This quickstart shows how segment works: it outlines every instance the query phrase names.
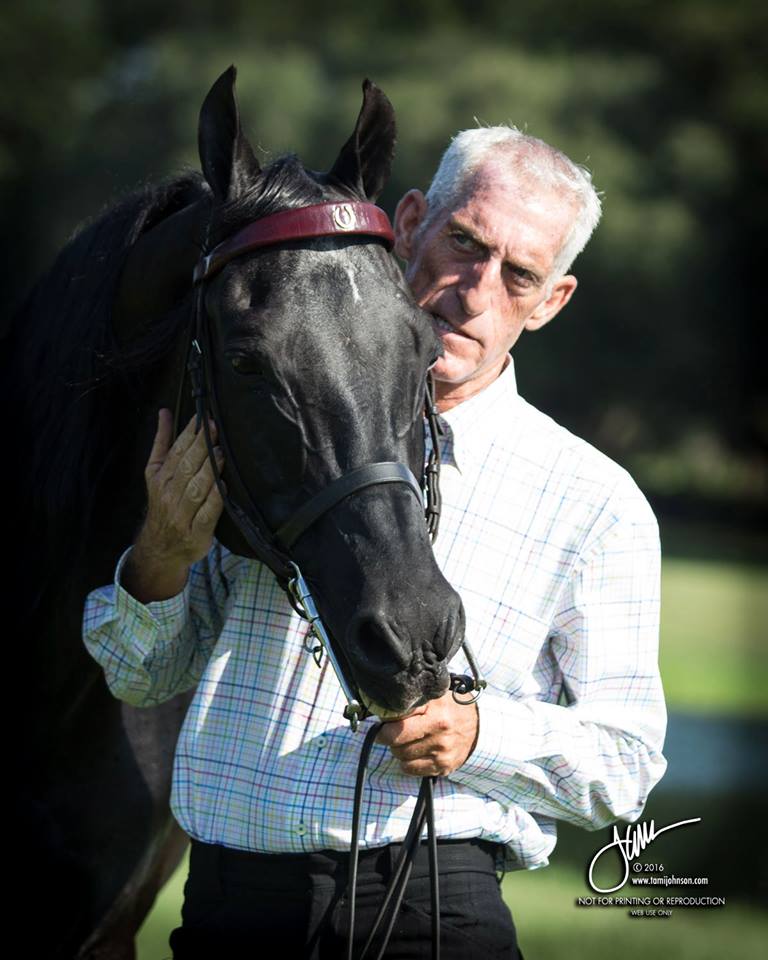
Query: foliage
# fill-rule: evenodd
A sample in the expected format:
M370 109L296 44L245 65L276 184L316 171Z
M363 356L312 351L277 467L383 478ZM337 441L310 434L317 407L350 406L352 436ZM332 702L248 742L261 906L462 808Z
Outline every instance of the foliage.
M703 436L733 467L720 484L727 494L765 501L765 464L758 451L768 437L768 411L759 346L751 341L751 319L762 307L757 251L768 208L763 171L768 158L764 133L768 86L763 66L768 7L749 0L583 0L576 4L544 0L520 0L512 7L498 0L430 0L421 4L337 2L330 9L304 0L252 4L246 0L172 0L161 5L148 0L65 0L57 5L34 0L3 8L0 35L9 82L0 87L0 122L5 135L0 158L0 192L6 232L16 237L1 265L4 290L16 300L78 222L141 180L195 163L196 112L209 83L232 61L238 63L242 113L253 138L269 151L297 150L312 167L327 168L350 128L360 100L360 81L368 74L388 92L398 112L401 147L392 182L381 202L391 210L405 188L425 185L452 131L468 125L511 121L552 142L591 168L604 197L605 219L577 267L581 290L565 314L535 337L523 338L517 349L519 379L527 397L631 467L649 486L662 485L688 436ZM695 459L682 475L683 492L695 492L713 471Z

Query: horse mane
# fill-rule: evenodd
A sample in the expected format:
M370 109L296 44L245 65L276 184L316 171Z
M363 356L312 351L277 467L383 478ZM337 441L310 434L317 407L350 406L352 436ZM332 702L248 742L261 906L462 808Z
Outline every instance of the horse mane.
M7 340L4 379L8 409L16 410L14 447L20 451L19 482L15 495L19 540L45 538L47 576L40 569L40 596L47 580L55 581L62 563L88 565L89 557L105 539L105 509L114 510L115 493L130 480L127 446L136 434L137 418L149 372L167 354L190 315L185 305L156 320L134 343L120 345L112 331L112 310L122 267L132 246L146 231L191 203L211 194L201 175L190 173L136 190L86 224L61 251L48 272L38 282L14 318ZM250 220L281 210L351 195L351 191L305 170L297 156L290 154L274 160L238 198L214 209L209 247ZM30 557L40 562L38 543ZM135 505L125 504L124 511L136 513Z
M283 210L301 207L331 199L365 199L353 190L323 175L307 171L296 154L286 154L274 160L251 185L236 198L221 205L214 213L210 246L213 246L244 224L251 221Z
M277 158L263 170L253 183L234 199L212 209L212 220L205 252L249 222L282 210L298 208L322 201L330 196L357 198L356 194L337 185L325 184L323 175L313 174L305 169L296 154L286 154ZM135 370L145 368L162 359L176 339L179 325L189 320L188 316L172 314L155 324L146 334L129 344L119 345L114 342L112 351L103 357L113 370Z
M115 447L126 434L135 434L135 407L129 400L140 386L139 371L127 372L111 361L119 352L112 330L112 308L121 271L130 248L145 231L209 191L199 175L189 174L138 189L89 222L74 235L30 293L14 318L6 341L3 382L8 400L5 408L14 410L15 448L19 455L19 488L15 491L21 539L33 531L43 536L49 565L77 558L79 548L88 549L96 505L95 490L115 457Z

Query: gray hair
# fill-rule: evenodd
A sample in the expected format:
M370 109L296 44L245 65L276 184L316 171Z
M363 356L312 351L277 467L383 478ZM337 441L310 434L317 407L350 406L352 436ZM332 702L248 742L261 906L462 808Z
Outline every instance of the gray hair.
M455 135L443 156L426 195L428 207L422 230L443 210L456 208L464 201L474 185L473 178L480 168L491 163L500 171L514 178L531 193L542 187L562 194L575 205L575 214L573 224L555 260L550 282L566 273L578 254L584 249L601 216L601 200L593 185L590 172L584 167L571 161L565 154L541 140L526 134L511 126L482 127L462 131Z

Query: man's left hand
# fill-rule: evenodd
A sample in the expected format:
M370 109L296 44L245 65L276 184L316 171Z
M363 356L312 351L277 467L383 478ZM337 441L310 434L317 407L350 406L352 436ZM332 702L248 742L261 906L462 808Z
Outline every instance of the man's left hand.
M387 745L396 759L400 761L403 773L418 777L447 775L461 766L471 754L475 746L479 728L477 705L457 703L449 691L439 699L429 701L420 711L400 720L386 722L377 738L377 742Z

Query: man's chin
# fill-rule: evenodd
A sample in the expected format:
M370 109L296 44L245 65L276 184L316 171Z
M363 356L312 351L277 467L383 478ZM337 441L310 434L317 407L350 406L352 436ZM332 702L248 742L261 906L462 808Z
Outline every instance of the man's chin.
M499 375L507 364L509 357L505 354L504 358L497 363L484 366L464 359L460 362L448 355L443 357L432 369L435 381L435 392L439 410L444 412L472 397L479 392Z
M436 383L448 386L453 385L457 386L471 378L476 367L465 360L460 360L447 352L432 366L431 372Z

